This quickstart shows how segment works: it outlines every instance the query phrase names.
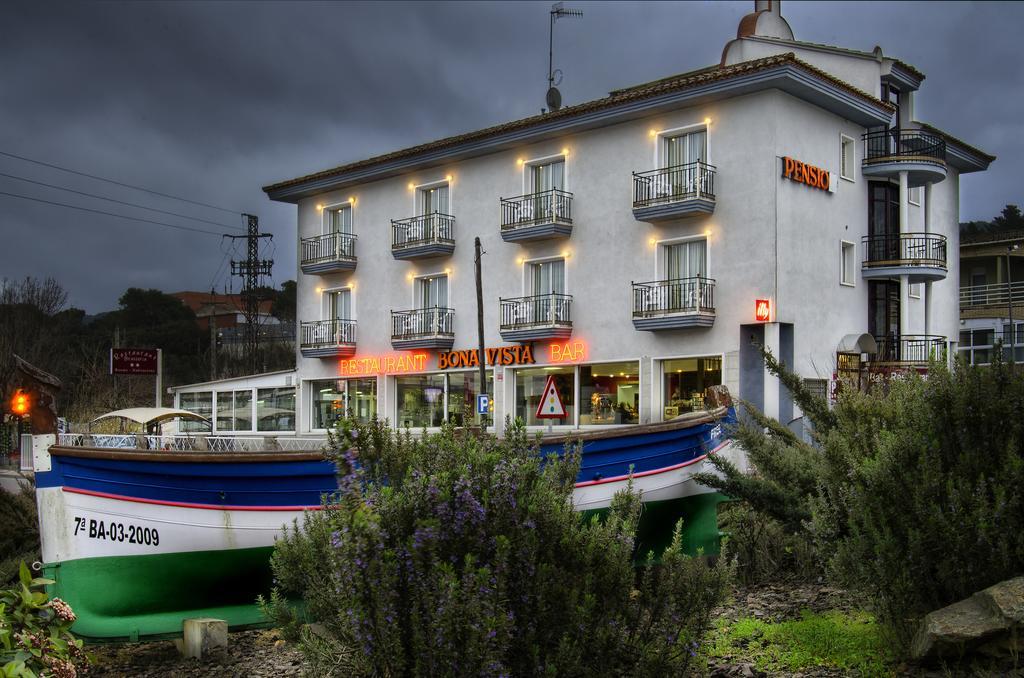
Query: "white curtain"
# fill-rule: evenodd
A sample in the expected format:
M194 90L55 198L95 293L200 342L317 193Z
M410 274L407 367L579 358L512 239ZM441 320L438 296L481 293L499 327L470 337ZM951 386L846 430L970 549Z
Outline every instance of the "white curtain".
M351 303L351 290L340 290L329 293L330 315L330 320L350 320L352 308Z
M449 214L449 187L446 185L422 190L422 214L428 214L436 213L445 214Z
M665 248L667 280L696 277L707 277L707 245L706 240L695 240L687 242L669 245Z
M329 216L329 233L333 233L352 234L352 217L351 208L347 206L339 209L331 209Z
M705 130L663 138L662 167L672 167L700 161L705 162L707 158L706 147L707 136Z
M558 161L542 165L537 165L532 168L532 192L536 193L546 191L553 189L564 190L564 161Z
M533 287L532 291L533 295L543 295L553 293L565 293L564 260L555 260L533 264Z
M448 300L448 285L447 276L437 276L439 277L426 278L420 279L420 308L446 307Z

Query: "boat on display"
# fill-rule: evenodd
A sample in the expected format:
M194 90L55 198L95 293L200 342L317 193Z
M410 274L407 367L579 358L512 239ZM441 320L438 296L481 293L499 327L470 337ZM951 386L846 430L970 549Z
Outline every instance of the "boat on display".
M77 614L74 633L91 641L179 637L184 619L196 617L224 618L233 630L266 623L254 603L257 594L268 592L272 584L269 561L275 538L305 511L320 509L323 496L337 489L336 469L319 448L323 439L161 436L116 436L64 434L51 447L37 450L34 456L44 576L55 581L50 593L69 602ZM638 538L642 551L665 544L678 518L684 518L687 550L717 551L716 505L725 497L693 481L710 452L725 452L730 445L726 426L735 417L725 389L710 399L711 409L686 415L668 422L546 437L541 440L541 453L559 452L576 440L582 442L582 461L573 497L577 511L606 511L615 493L632 482L645 504Z

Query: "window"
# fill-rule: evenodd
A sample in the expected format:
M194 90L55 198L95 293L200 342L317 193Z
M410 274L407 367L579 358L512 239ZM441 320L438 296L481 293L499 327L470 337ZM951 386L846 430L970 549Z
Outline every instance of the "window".
M923 188L921 187L914 187L908 189L908 199L909 203L914 205L921 206L921 199Z
M295 431L295 387L283 387L281 388L257 389L256 407L257 431Z
M442 274L433 276L418 278L416 282L417 289L416 294L417 309L428 309L436 307L445 308L448 306L448 280L447 275Z
M484 392L479 389L479 372L474 370L447 374L434 374L399 376L395 377L397 393L396 424L402 428L416 429L426 427L437 427L448 421L460 426L467 423L466 416L472 422L476 415L476 395ZM493 370L488 370L486 376L489 393L493 391Z
M855 174L855 147L856 149L855 140L842 134L841 139L841 178L854 182Z
M213 412L213 405L212 392L181 393L179 397L179 408L187 410L211 420ZM188 432L209 431L210 425L200 421L183 419L180 422L180 430L184 433Z
M350 205L346 205L336 208L328 208L326 211L326 221L327 233L336 234L352 234L352 210Z
M579 366L580 392L580 425L598 425L635 424L639 423L639 402L640 398L639 377L639 363L635 361L630 362L612 363Z
M817 379L805 378L803 381L805 388L814 396L823 400L828 399L829 393L829 380L825 379Z
M218 431L252 431L252 390L241 390L237 391L217 391L216 409L217 407L216 426Z
M540 368L519 369L515 371L515 416L521 419L528 425L545 425L550 422L554 425L572 425L575 421L575 367L550 367ZM556 419L538 419L535 415L543 394L547 379L552 374L555 378L555 384L567 413L566 418Z
M350 288L325 292L326 314L328 320L349 320L353 319L352 306L352 297Z
M565 261L560 259L529 264L529 283L531 295L565 294L565 281Z
M676 167L698 162L707 162L707 133L705 129L682 134L662 137L661 160L662 168Z
M538 193L554 189L559 190L564 190L565 163L563 159L543 164L528 165L529 179L529 193Z
M419 215L428 215L437 213L446 215L449 214L449 186L445 184L437 186L419 189Z
M841 241L841 284L848 286L855 286L855 274L856 266L855 243L847 241Z
M913 283L909 285L908 292L908 296L911 298L921 299L921 283Z
M707 277L707 241L703 239L684 242L668 244L663 247L666 278L670 280L697 277Z
M475 421L476 413L476 395L487 392L493 394L493 369L486 372L487 390L480 390L479 370L470 371L447 374L447 403L448 421L458 426L462 426Z
M315 429L326 429L333 428L339 419L349 416L361 423L367 423L376 416L376 378L340 380L324 380L311 382L312 418L311 426Z
M722 384L722 358L713 356L666 360L662 362L663 396L663 419L668 420L685 413L704 409L704 400L707 387Z

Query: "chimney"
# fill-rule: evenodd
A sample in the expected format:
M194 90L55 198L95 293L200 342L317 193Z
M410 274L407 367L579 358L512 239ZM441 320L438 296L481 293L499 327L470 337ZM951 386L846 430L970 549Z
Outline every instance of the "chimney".
M774 38L785 40L794 40L793 32L781 13L781 0L754 0L754 12L746 16L741 20L737 34L738 38L753 36Z

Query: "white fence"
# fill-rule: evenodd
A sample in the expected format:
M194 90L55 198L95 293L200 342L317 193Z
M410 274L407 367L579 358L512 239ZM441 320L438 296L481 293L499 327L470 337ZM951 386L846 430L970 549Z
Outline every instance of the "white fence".
M300 438L288 436L277 437L271 436L221 436L175 435L111 434L68 433L59 435L57 445L67 447L87 447L173 451L253 452L308 451L319 451L325 448L327 442L326 438Z

